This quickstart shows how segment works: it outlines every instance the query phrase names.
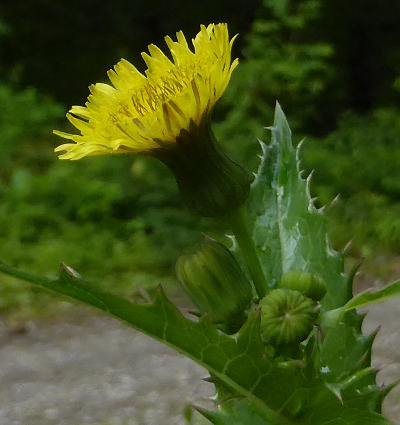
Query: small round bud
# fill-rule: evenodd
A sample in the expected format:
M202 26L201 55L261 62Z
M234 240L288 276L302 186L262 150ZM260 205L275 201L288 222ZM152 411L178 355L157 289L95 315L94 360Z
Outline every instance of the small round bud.
M318 314L315 303L310 299L305 297L298 291L287 289L274 289L260 301L261 313L261 333L264 341L273 345L286 345L294 343L298 343L305 339L311 331Z
M233 333L237 331L245 320L244 312L252 300L252 288L233 255L225 246L211 239L207 239L194 247L191 252L179 258L176 265L177 276L187 294L198 308L202 314L207 312L212 322L219 325L226 333Z
M316 301L321 300L325 296L327 289L324 280L316 274L305 272L291 271L283 276L279 284L278 283L278 288L286 288L298 291L302 293L303 295Z

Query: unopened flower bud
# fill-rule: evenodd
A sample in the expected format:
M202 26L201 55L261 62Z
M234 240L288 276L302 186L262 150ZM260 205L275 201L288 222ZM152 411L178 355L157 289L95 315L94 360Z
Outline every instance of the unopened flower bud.
M283 276L280 283L278 285L279 288L286 288L298 291L302 293L303 295L316 301L320 300L325 296L327 289L324 280L316 274L305 272L291 271Z
M185 291L202 314L207 312L212 322L228 333L233 333L237 331L245 320L244 312L252 300L252 290L251 286L231 252L223 245L211 239L206 239L195 247L189 252L178 259L176 267L177 276Z
M287 289L274 289L260 301L261 313L261 333L264 341L273 345L287 345L300 342L306 338L311 331L318 314L317 305L310 299L305 297L298 291Z

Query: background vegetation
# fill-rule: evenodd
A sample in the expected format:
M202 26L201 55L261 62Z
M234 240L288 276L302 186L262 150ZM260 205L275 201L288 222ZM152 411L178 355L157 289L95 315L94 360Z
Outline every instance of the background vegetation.
M182 205L172 178L161 165L140 157L95 157L72 163L58 162L52 150L59 142L51 133L52 129L65 127L64 113L71 104L83 104L87 96L87 86L94 81L106 81L106 72L121 56L144 68L139 54L151 41L163 46L162 37L181 29L190 37L197 32L200 23L227 21L232 34L241 33L234 51L241 60L228 90L215 112L215 132L227 149L250 169L256 167L257 137L269 138L264 126L271 124L275 99L279 100L286 112L298 139L307 136L303 162L306 173L315 168L313 189L321 205L329 204L339 192L343 201L328 209L335 246L341 248L354 237L352 255L374 258L383 253L398 254L400 247L400 35L398 29L400 3L395 0L322 0L204 1L181 4L178 0L145 2L122 0L112 2L31 0L23 2L3 0L0 7L0 259L15 266L49 275L54 274L60 262L64 261L83 273L88 280L96 280L120 293L133 296L136 284L150 289L160 282L174 283L173 264L183 247L201 237L200 230L207 228L213 233L212 224L192 217ZM0 314L29 315L33 312L52 312L49 296L1 276L0 293Z

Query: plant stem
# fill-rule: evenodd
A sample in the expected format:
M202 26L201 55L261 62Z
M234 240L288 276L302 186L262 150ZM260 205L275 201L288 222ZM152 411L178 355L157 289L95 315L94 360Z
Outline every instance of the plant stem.
M231 229L238 243L245 262L247 266L255 287L257 293L260 298L264 297L269 290L265 276L256 250L253 239L251 235L248 227L246 211L245 207L241 207L230 215L230 221Z

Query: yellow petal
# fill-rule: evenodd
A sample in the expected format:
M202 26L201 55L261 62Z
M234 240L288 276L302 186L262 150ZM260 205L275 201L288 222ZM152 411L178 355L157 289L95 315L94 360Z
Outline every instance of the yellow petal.
M230 79L232 72L237 65L237 59L231 63L231 52L233 40L229 40L227 24L211 24L207 26L201 25L200 31L192 41L193 51L189 46L182 31L176 32L176 42L167 36L165 40L172 56L172 60L160 49L151 43L148 47L148 53L141 53L148 70L143 74L133 65L123 58L108 73L111 84L98 83L90 86L90 94L84 106L73 106L67 116L68 120L77 128L80 134L71 134L58 131L53 132L59 136L74 141L56 148L57 152L64 151L60 159L78 159L85 156L129 152L146 152L175 143L182 130L189 131L193 123L199 125L225 91Z

